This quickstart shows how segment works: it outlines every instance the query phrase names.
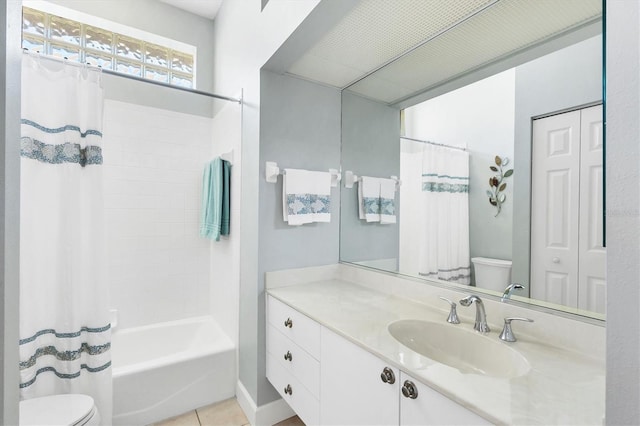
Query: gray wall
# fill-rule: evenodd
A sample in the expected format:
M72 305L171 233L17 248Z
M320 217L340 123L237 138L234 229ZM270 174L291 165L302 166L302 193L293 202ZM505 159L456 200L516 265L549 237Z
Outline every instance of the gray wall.
M637 425L640 418L640 311L637 307L640 303L640 167L640 127L638 118L640 114L640 70L639 37L640 3L636 1L618 0L607 0L606 77L607 94L606 107L606 213L607 247L607 324L606 425Z
M400 149L399 145L400 129L400 114L398 109L365 99L352 93L345 91L342 95L342 171L352 170L358 176L386 177L400 175ZM358 219L357 184L351 189L344 188L342 183L341 196L341 214L340 257L342 261L354 262L370 260L397 258L399 247L399 223L386 225L368 222ZM398 192L396 192L396 206L398 215L400 209Z
M260 140L259 231L258 318L260 324L265 324L264 272L337 263L339 258L340 189L332 188L331 223L316 223L299 226L290 226L282 220L282 175L276 184L267 183L264 177L265 161L276 161L280 168L296 168L323 171L333 168L338 169L340 162L340 90L323 86L262 70L260 84ZM258 329L258 387L263 388L268 385L270 391L258 392L258 406L271 401L279 397L265 379L265 326ZM241 369L241 381L245 383L245 378Z
M213 38L213 21L190 13L158 1L150 0L120 0L98 1L74 0L49 0L52 3L75 10L192 45L197 47L196 80L197 90L212 91L213 85L213 52L210 42ZM103 81L106 97L110 99L180 112L211 117L213 113L214 103L210 98L145 84L113 76L105 75Z
M515 224L513 232L513 268L512 281L520 283L529 283L530 265L530 223L531 151L532 117L567 109L602 100L602 36L597 36L525 64L516 68L515 130L514 175L514 184L513 223Z
M0 326L2 330L0 341L0 377L2 381L0 388L0 423L5 425L18 424L18 391L19 375L18 371L19 277L19 217L20 159L19 155L20 115L21 53L20 49L21 5L20 1L6 1L0 8L0 44L2 48L0 59L0 238Z

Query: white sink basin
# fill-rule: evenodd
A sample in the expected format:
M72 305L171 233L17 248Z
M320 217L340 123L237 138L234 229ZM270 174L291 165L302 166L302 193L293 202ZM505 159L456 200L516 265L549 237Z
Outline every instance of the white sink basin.
M464 373L480 374L500 378L514 378L526 374L530 369L530 365L520 353L499 340L496 334L482 335L461 325L443 324L418 320L400 320L389 324L388 329L391 335L399 342L413 351L440 363L453 367Z

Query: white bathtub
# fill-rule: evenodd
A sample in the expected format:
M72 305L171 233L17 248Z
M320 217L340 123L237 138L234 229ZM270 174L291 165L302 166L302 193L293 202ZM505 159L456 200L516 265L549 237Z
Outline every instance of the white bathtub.
M114 399L113 425L144 425L174 416L205 405L232 397L235 393L236 372L235 349L232 342L211 317L199 317L114 331L112 337L113 388Z

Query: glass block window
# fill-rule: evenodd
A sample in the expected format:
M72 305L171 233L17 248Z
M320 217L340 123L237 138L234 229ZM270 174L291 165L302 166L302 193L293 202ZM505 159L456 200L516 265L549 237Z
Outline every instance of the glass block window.
M86 63L125 74L130 74L152 80L189 88L195 88L195 55L174 49L114 31L23 6L22 47L43 54L66 58L71 61Z

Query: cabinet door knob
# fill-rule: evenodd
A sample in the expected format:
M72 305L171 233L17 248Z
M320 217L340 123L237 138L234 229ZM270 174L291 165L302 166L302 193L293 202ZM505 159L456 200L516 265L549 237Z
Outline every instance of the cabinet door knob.
M292 389L290 384L288 384L284 389L284 393L287 394L292 395Z
M553 257L552 262L558 264L556 263L560 263L560 258L556 257Z
M393 384L395 383L395 375L392 369L388 368L390 367L385 367L380 375L381 379L384 383Z
M406 380L402 388L402 394L406 397L412 399L416 399L418 395L418 391L415 385L412 381Z
M292 322L291 318L286 318L288 319L284 322L284 326L290 328L292 328L293 323Z
M288 352L284 355L284 359L290 361L292 361L292 355L290 351L286 351Z

